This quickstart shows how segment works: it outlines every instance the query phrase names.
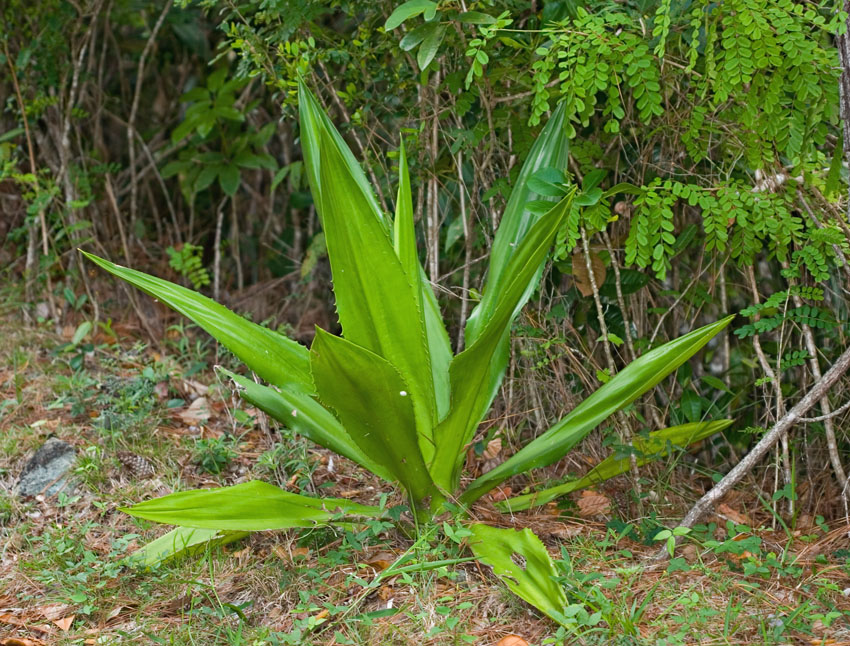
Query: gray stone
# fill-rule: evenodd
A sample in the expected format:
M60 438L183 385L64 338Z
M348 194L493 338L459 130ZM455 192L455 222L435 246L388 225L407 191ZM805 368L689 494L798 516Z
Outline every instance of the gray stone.
M36 452L23 469L16 487L16 493L21 496L31 496L42 495L46 497L54 496L63 491L69 496L77 485L70 473L76 458L76 451L74 447L57 438L49 438Z

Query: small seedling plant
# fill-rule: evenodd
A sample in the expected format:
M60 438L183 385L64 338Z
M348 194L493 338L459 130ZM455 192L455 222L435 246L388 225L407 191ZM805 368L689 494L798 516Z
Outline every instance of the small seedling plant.
M567 139L564 109L558 108L542 130L520 172L493 241L486 287L465 328L465 350L454 356L431 285L420 264L416 247L411 189L403 141L399 153L399 185L394 217L383 213L355 157L303 82L299 82L300 128L304 163L325 237L342 336L318 328L310 348L242 317L194 291L88 254L91 260L191 319L229 349L268 385L222 369L243 399L306 438L349 459L388 482L403 487L419 528L447 511L462 517L469 506L509 478L558 461L609 416L632 403L679 367L731 321L730 316L649 351L620 371L558 422L491 471L461 487L461 476L468 447L498 392L509 361L511 323L537 287L556 234L570 212L577 189L562 185L560 191L535 192L541 172L567 167ZM386 509L341 499L307 497L258 480L229 487L175 493L125 509L129 515L179 526L141 551L140 558L149 563L212 540L227 541L254 531L350 524L386 516ZM528 529L515 532L472 523L468 540L473 553L494 570L513 591L561 624L573 625L565 616L566 596L554 579L555 568L540 540ZM726 428L728 420L686 424L652 432L635 448L638 455L657 456ZM503 511L529 508L627 470L629 459L612 456L582 480L499 503Z

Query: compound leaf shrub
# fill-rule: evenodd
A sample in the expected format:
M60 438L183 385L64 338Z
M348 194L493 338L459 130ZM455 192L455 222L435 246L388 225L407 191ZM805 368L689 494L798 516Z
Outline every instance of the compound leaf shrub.
M303 82L299 88L302 148L307 171L328 249L342 336L318 329L309 349L284 336L248 321L193 291L86 254L94 262L189 317L228 348L269 385L226 372L244 399L303 436L356 462L379 477L402 486L419 520L444 512L446 500L470 504L508 478L557 461L609 416L633 402L681 365L731 321L730 316L644 353L558 422L501 465L463 488L460 479L468 446L493 402L507 366L511 324L535 289L554 242L575 201L594 202L592 181L577 198L575 186L563 192L549 191L539 177L554 176L545 170L565 168L567 159L566 108L559 107L542 130L523 167L496 234L483 298L471 315L466 330L467 349L453 357L437 303L416 255L410 187L402 149L398 200L394 222L382 212L357 161ZM307 497L256 481L218 489L175 493L125 509L129 514L179 527L141 553L147 563L184 548L195 548L203 539L232 540L234 533L329 524L349 524L385 514L382 509L339 499ZM672 444L683 445L725 427L726 422L703 422L661 431L633 447L648 459L665 453ZM615 458L602 464L584 482L589 484L623 472L623 463ZM515 591L552 617L560 616L521 584ZM516 504L524 508L561 494L551 489L538 499L520 498ZM529 576L536 580L550 575L544 560ZM555 592L555 606L564 604Z

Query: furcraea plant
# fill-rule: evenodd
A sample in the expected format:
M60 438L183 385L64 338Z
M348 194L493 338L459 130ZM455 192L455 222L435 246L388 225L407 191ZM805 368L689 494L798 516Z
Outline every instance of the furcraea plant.
M438 305L417 256L410 182L403 145L399 157L399 187L394 219L382 212L354 156L303 82L299 88L301 137L305 165L326 240L342 337L318 328L310 348L238 316L213 301L190 290L87 254L92 261L192 319L231 351L269 385L226 371L242 398L310 440L353 461L388 482L401 484L407 494L412 512L420 523L447 510L462 510L508 478L557 461L610 415L633 402L682 364L729 322L728 317L643 354L557 423L504 462L465 487L459 486L467 449L495 397L508 364L511 324L538 284L555 235L568 213L574 190L567 190L560 201L532 193L527 180L541 168L565 168L568 159L563 109L556 110L535 143L517 179L492 246L486 287L465 328L466 350L453 356ZM319 499L284 491L264 482L255 481L224 488L176 493L127 508L131 515L180 527L146 547L142 554L149 562L211 538L229 538L252 531L349 523L386 514L383 509L340 499ZM655 432L644 448L658 455L722 429L727 421L684 425ZM624 462L611 459L599 467L597 481L624 471ZM521 508L543 503L559 491L516 501ZM542 199L553 202L548 212L525 207ZM479 543L472 548L488 563L487 545Z

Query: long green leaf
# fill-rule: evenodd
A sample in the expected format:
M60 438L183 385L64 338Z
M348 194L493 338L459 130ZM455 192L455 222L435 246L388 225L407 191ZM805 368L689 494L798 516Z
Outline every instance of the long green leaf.
M566 596L562 587L557 581L557 570L545 547L538 537L528 528L520 530L494 528L483 524L475 524L470 527L472 534L469 545L472 551L479 560L492 567L495 575L506 584L512 592L560 624L568 625L563 611L567 604Z
M134 566L150 567L178 556L195 554L215 545L223 545L233 542L250 534L250 532L236 531L223 531L212 529L205 529L178 527L140 548L128 557L127 562Z
M379 517L384 513L380 508L362 505L348 500L330 498L322 499L312 498L288 492L262 481L253 481L229 487L181 492L144 502L121 510L133 516L157 522L196 528L237 531L255 531L290 528L307 528L339 520L351 522L354 518Z
M636 461L639 466L667 455L672 447L684 447L730 427L734 420L716 420L718 421L690 423L650 432L648 438L638 436L634 437L632 444L636 451ZM631 465L629 456L619 457L615 454L609 456L597 465L581 478L531 494L520 496L497 502L495 506L502 512L518 511L545 504L557 498L575 491L598 484L628 471Z
M329 449L359 464L387 481L395 480L392 474L362 451L335 416L318 402L308 393L292 387L272 388L258 384L251 380L221 368L221 372L233 380L242 398L280 422L285 426L306 437L319 445Z
M317 207L321 214L323 197L322 182L322 159L320 148L324 138L326 147L329 140L341 160L334 172L343 172L348 180L356 184L360 205L360 216L365 217L367 211L390 235L389 225L379 206L365 175L347 145L302 80L299 80L299 104L302 146L307 174ZM448 411L448 368L452 355L450 343L432 288L422 268L417 272L406 276L410 282L419 286L431 368L432 386L436 407L436 420L442 419ZM409 271L408 265L403 261L404 270ZM409 240L415 247L415 238ZM409 213L412 219L412 205ZM367 345L353 338L361 345ZM411 252L408 246L405 253Z
M561 458L593 429L610 415L626 406L653 387L693 355L733 319L734 315L701 328L650 351L629 364L610 381L602 386L552 427L499 466L475 480L461 497L461 501L468 504L511 476L553 463Z
M118 265L88 253L81 252L89 259L111 273L128 282L192 320L230 350L252 370L265 380L280 387L293 383L312 390L312 380L310 374L308 349L300 344L277 333L241 317L212 300L186 288L141 272Z
M329 135L338 153L343 157L346 167L346 172L357 185L359 192L368 203L371 213L387 228L387 223L366 177L350 149L334 126L304 82L299 77L299 107L301 146L308 178L317 209L321 208L320 203L322 193L320 169L321 165L320 146L323 135Z
M321 215L334 282L337 311L345 339L384 358L397 368L409 386L410 395L417 417L417 428L424 436L426 446L433 443L433 429L437 414L424 319L420 305L421 294L416 276L408 276L385 231L371 215L368 204L348 170L343 157L335 148L331 136L323 133L320 147L322 204Z
M416 505L433 493L433 485L422 457L413 404L407 384L393 365L378 355L347 340L318 329L311 349L313 377L321 402L334 410L347 431L363 452L387 469L410 493Z
M564 128L565 103L558 106L537 138L518 176L504 211L491 248L488 276L481 301L471 314L467 322L465 333L467 345L475 341L494 312L500 300L505 281L512 277L506 269L518 246L542 215L533 213L526 208L529 203L538 200L556 201L556 198L539 195L528 188L528 182L534 173L543 168L566 169L568 161L569 141ZM517 302L516 312L520 310L530 297L539 282L545 263L545 258L529 279L525 295Z
M491 378L495 356L508 337L517 302L522 298L529 280L549 253L553 238L568 210L570 197L564 199L539 220L520 243L508 266L508 275L512 278L505 282L502 296L494 313L475 342L453 359L450 369L451 389L451 408L449 414L437 428L435 434L437 449L431 470L436 483L447 490L453 490L457 483L465 446L471 439L479 423L489 407L493 396Z

